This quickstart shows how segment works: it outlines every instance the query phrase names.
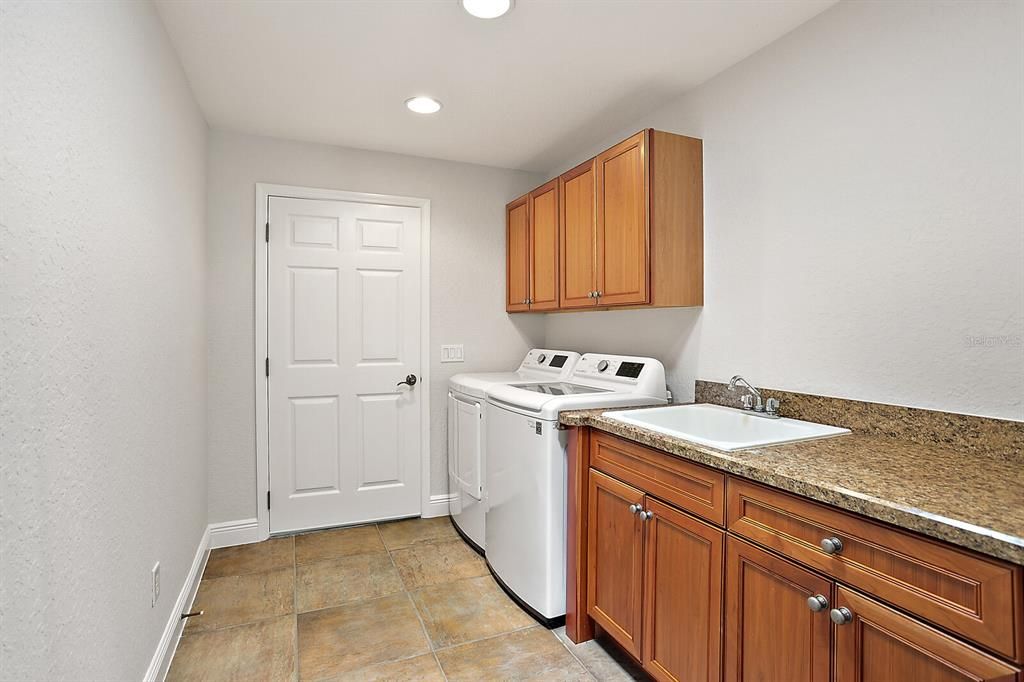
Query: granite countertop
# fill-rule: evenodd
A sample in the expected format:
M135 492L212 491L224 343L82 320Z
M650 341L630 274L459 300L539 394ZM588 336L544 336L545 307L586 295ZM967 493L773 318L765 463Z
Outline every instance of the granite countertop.
M1024 566L1024 462L1017 458L997 456L936 444L924 444L872 433L857 432L832 438L729 452L724 452L600 416L607 410L582 410L560 414L562 425L593 427L698 463L992 556Z

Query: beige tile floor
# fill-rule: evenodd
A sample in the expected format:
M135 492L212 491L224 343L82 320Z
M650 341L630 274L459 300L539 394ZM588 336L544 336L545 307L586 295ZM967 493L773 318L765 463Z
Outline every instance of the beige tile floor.
M206 612L189 620L169 671L168 680L641 680L644 674L612 646L594 640L577 646L565 637L564 628L550 631L540 626L497 587L482 559L459 538L447 517L377 524L276 538L256 544L212 550L193 608Z

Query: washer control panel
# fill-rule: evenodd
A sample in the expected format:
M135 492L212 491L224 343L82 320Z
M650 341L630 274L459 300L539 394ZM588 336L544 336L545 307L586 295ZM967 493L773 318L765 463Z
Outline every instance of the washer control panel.
M574 383L618 391L639 392L659 398L664 396L666 391L664 368L661 362L656 359L643 357L589 354L584 354L579 360L568 381Z
M558 376L566 375L575 367L579 354L574 352L545 349L533 349L525 356L519 370L527 370L548 372Z
M583 377L595 377L603 379L614 379L625 380L633 384L639 379L644 368L650 362L648 359L617 356L588 355L582 356L573 373L574 376Z

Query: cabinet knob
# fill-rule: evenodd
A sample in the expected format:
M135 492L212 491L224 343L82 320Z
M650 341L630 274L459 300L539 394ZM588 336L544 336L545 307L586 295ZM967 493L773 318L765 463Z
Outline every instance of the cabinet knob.
M827 554L832 555L836 555L841 553L843 549L843 542L837 537L834 536L821 540L820 545L823 551Z
M820 594L816 594L807 599L807 604L809 609L814 612L819 612L829 608L829 603L826 597Z
M830 615L831 620L837 625L842 625L849 624L853 619L853 614L847 607L841 607L840 608L831 610Z
M588 293L588 298L594 298L596 297L596 293L595 291L591 291L589 292Z
M603 296L603 292L599 290L595 292L596 297L599 298L602 296Z
M634 514L636 514L641 511L641 506L637 504L630 504L629 507L629 511Z
M650 520L654 516L653 512L649 511L641 511L639 515L642 521L646 521Z

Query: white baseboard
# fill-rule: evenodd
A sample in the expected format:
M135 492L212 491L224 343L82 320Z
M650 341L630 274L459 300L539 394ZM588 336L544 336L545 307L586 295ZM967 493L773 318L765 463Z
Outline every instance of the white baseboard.
M428 504L424 506L423 518L429 518L449 515L450 511L449 505L452 497L450 494L441 494L439 495L431 495Z
M225 547L253 543L260 540L257 518L256 518L210 524L209 528L210 536L210 549Z
M162 682L165 678L185 624L180 615L189 611L196 595L208 559L211 532L208 526L201 539L189 572L176 601L158 645L144 677L145 682Z

